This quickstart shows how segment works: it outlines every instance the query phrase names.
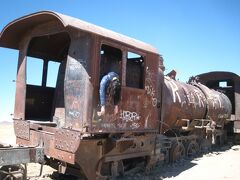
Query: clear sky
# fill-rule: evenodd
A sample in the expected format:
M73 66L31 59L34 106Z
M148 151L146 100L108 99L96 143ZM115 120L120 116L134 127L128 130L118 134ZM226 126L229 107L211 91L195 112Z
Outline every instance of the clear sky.
M38 11L45 10L51 10L72 16L106 28L148 43L156 47L163 56L166 69L166 73L173 69L177 70L177 78L183 81L187 81L188 77L197 74L216 70L231 71L240 74L240 0L147 0L121 0L116 1L110 0L21 0L8 0L1 2L0 11L0 29L2 30L5 25L11 21L24 15ZM10 114L13 113L15 90L15 83L11 81L16 79L16 73L18 52L10 49L0 48L0 121L7 120L11 120Z

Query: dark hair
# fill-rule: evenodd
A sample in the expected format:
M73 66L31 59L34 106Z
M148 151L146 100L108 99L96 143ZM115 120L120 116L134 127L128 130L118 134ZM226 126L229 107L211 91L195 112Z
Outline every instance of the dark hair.
M121 87L119 79L114 79L116 80L112 80L109 85L109 93L112 98L113 96L114 104L115 105L117 105L120 99L120 93Z

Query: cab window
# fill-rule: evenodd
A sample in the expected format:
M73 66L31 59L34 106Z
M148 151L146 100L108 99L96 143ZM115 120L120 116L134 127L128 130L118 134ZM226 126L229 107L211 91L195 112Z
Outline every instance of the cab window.
M144 86L143 85L144 79L143 81L144 71L144 59L141 55L130 52L128 52L127 55L126 76L126 85L127 87L131 87L136 88L143 89Z

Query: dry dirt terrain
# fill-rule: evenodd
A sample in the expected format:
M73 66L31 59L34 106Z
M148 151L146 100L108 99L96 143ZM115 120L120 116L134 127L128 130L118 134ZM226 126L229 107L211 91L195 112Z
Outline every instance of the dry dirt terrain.
M192 160L184 160L181 162L171 165L163 166L154 168L152 172L148 175L142 172L134 173L132 175L119 179L131 179L152 180L159 179L194 180L203 180L207 179L216 180L240 180L240 146L238 145L233 146L227 145L216 151L214 151ZM0 142L15 144L14 132L13 127L11 123L0 123ZM60 179L55 176L57 178L52 178L49 176L54 170L48 166L44 166L43 177L37 178L32 177L38 175L40 166L36 164L28 164L28 176L32 176L30 179ZM64 177L63 179L68 179L70 178Z

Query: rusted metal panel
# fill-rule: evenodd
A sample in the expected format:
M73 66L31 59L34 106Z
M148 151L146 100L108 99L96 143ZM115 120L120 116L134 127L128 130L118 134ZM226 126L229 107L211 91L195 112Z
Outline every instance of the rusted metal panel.
M54 113L53 120L57 125L57 127L61 128L62 127L65 125L65 107L64 90L64 82L66 66L66 60L63 60L65 61L61 63L59 69L59 73L56 86L55 95L55 109Z
M116 143L116 148L119 149L120 152L123 152L127 149L131 147L133 147L134 143L134 139L132 138L122 138L124 139L117 140Z
M237 120L240 120L240 77L238 76L239 77L235 79L235 86L234 90L235 92L234 91L235 103L235 116Z
M79 131L75 131L66 129L60 129L55 133L54 137L55 139L55 148L58 149L69 152L74 153L75 153L80 143L80 133Z
M23 120L25 117L25 105L26 87L26 57L27 49L29 42L29 41L28 37L22 37L21 41L18 43L20 44L19 51L18 65L16 81L16 87L15 102L14 115L14 119Z
M206 100L205 96L201 90L196 87L177 81L167 76L166 75L164 82L163 92L164 94L163 100L164 106L163 114L164 113L163 117L164 121L162 127L165 131L172 128L178 128L182 126L184 126L184 121L183 123L182 119L194 120L192 119L200 119L204 118L206 111Z
M166 130L170 128L175 128L185 126L183 120L189 120L189 121L201 119L207 119L212 120L217 123L217 125L223 126L223 119L229 118L231 114L231 103L227 97L227 96L222 93L212 90L200 83L193 82L189 84L182 83L173 79L169 77L165 77L164 100L164 115L165 123L164 125Z
M36 143L40 145L42 144L44 148L44 153L49 156L63 161L69 163L74 164L75 162L75 154L63 150L57 149L56 150L55 144L56 146L55 141L56 141L55 134L50 133L43 131L31 131L31 144L36 144ZM75 145L78 146L78 144ZM75 147L74 144L73 147ZM61 139L63 138L62 136Z
M0 36L0 45L3 47L5 47L17 49L19 48L18 46L19 44L17 43L21 37L23 37L27 31L33 27L40 24L43 24L47 22L56 21L60 21L61 24L63 24L59 18L53 13L39 13L38 17L33 14L31 14L15 20L9 23L3 30Z
M240 119L240 113L239 109L240 105L240 95L239 97L240 91L240 76L236 74L231 72L217 71L216 72L212 72L201 74L196 76L198 81L210 88L214 89L223 93L226 95L227 95L231 102L232 106L232 114L236 116L236 119ZM220 83L220 82L224 82L226 83L225 86L221 86Z
M22 120L14 120L14 129L16 137L23 138L21 139L29 140L30 138L30 126L29 122Z
M218 71L214 71L212 72L200 74L196 76L199 79L197 80L203 84L205 84L210 81L223 80L225 80L238 78L240 77L236 74L231 72Z
M49 157L52 157L61 161L75 165L76 163L76 153L72 153L56 149L54 151L53 148L50 150L54 152L47 153L51 156Z
M25 16L14 21L8 24L3 30L0 36L0 46L5 47L17 49L19 48L18 46L19 38L23 36L26 31L28 29L37 25L52 21L56 21L60 23L62 26L67 27L76 28L82 31L89 32L97 35L116 40L116 41L133 46L133 47L151 52L157 54L157 49L147 44L135 39L127 37L123 35L117 33L98 26L91 24L75 18L64 15L59 13L48 11L43 11L36 13Z
M117 128L125 130L133 130L154 129L155 127L151 124L149 116L150 108L146 113L146 109L145 106L147 106L153 102L147 97L146 98L145 90L141 89L137 89L125 87L122 87L122 96L121 100L122 102L121 106L122 110L120 116L120 120L119 124Z
M77 164L81 167L86 176L90 179L95 179L97 174L99 175L101 167L105 162L109 162L116 161L124 159L149 156L153 153L154 144L155 140L155 135L150 135L148 136L141 136L129 138L125 138L121 140L107 139L96 139L82 140L80 145L78 151L76 159Z
M240 119L240 113L239 109L240 105L239 106L240 100L240 95L239 97L240 91L240 79L239 75L236 74L231 72L225 72L221 71L217 72L216 70L216 72L212 72L201 74L196 76L198 81L210 88L215 89L215 90L225 94L231 102L232 108L232 112L230 112L234 115L235 119ZM227 83L223 86L220 85L221 81ZM226 98L225 97L221 97L222 101L224 98L226 102ZM225 101L225 103L224 106L226 103Z
M131 136L127 138L125 138L123 137L118 140L111 139L107 139L111 142L106 141L106 144L102 143L103 145L103 154L106 156L112 156L119 155L119 158L121 155L122 159L127 154L129 154L129 159L131 155L131 154L138 153L146 152L149 154L153 153L154 145L155 147L156 135L154 134L149 134L151 135L135 136Z
M0 166L11 165L28 163L33 162L38 162L40 163L44 161L44 155L43 148L39 147L12 147L8 148L0 148Z
M104 117L95 117L93 120L93 132L112 132L135 131L144 131L155 130L157 127L155 114L152 112L156 109L152 109L150 108L156 106L156 104L153 104L152 96L146 96L146 91L143 89L138 89L126 87L121 87L121 101L119 110L119 114L113 115L114 107L111 102L106 104L106 113Z
M76 159L75 158L75 153L73 153L65 151L65 149L70 151L72 147L76 152L76 148L80 146L79 145L80 140L78 138L78 142L77 144L75 140L73 145L71 148L67 149L67 146L62 146L59 148L57 150L55 141L56 141L55 135L46 131L42 131L38 130L39 131L31 130L30 133L30 139L28 140L23 139L19 138L16 139L17 143L18 144L24 146L42 146L44 149L44 154L51 157L58 159L62 161L67 162L71 164L74 164ZM66 139L68 138L64 136L57 136L58 140L61 139L66 138ZM72 133L65 133L66 135L72 136ZM65 143L65 142L68 143L66 141L62 141ZM63 150L61 149L60 148L63 147ZM71 142L71 136L69 139L70 139ZM73 137L75 137L74 134Z
M145 78L144 87L146 95L142 105L143 105L144 109L145 117L145 128L153 128L158 131L162 105L162 100L163 102L162 95L162 88L164 81L164 77L163 72L161 68L163 63L161 58L152 54L148 54L147 56L145 68Z
M91 117L89 117L92 110L92 101L91 97L93 96L93 89L88 72L91 66L90 61L90 51L89 51L91 43L91 39L88 34L83 33L75 38L72 43L70 47L69 54L67 61L67 66L65 78L64 88L65 94L64 93L65 99L65 106L66 118L65 127L70 127L74 129L85 130L91 125L89 121ZM88 96L90 98L84 98ZM84 45L88 44L88 46Z
M76 161L75 161L82 169L84 173L88 179L95 179L96 175L96 171L99 164L99 160L103 157L103 147L105 143L106 140L102 139L94 139L90 140L82 140L79 148L77 153L76 154Z
M119 113L114 116L114 106L112 102L112 98L107 96L106 100L106 112L104 116L100 117L94 116L92 126L93 127L91 132L99 133L110 132L139 131L146 132L154 131L158 131L158 125L160 117L160 110L158 106L161 102L161 92L157 90L161 86L163 75L160 70L155 67L159 67L161 62L156 59L155 60L156 56L151 57L147 56L150 59L144 59L144 70L145 78L141 81L143 81L143 87L128 87L126 84L121 86L121 100L119 106Z
M227 96L222 93L218 92L214 90L210 89L202 84L199 83L195 85L197 86L202 90L205 95L207 99L207 105L208 103L207 110L207 114L206 118L212 120L217 121L220 119L225 119L230 118L232 108L230 100L227 97Z

